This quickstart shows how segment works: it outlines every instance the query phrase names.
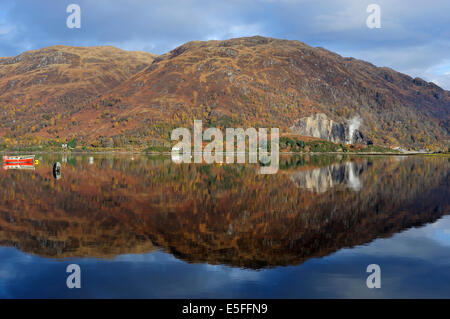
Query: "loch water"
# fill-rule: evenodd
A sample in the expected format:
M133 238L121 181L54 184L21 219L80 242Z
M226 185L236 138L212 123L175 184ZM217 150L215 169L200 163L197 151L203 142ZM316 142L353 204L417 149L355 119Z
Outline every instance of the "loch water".
M278 174L261 175L257 164L177 164L166 156L71 154L37 154L38 164L31 169L5 169L0 171L0 298L392 298L450 298L450 158L435 156L373 156L307 155L281 156ZM371 289L366 286L367 265L380 265L382 287ZM81 271L81 289L67 287L67 265L78 264ZM56 161L61 163L60 175L55 178L51 169Z

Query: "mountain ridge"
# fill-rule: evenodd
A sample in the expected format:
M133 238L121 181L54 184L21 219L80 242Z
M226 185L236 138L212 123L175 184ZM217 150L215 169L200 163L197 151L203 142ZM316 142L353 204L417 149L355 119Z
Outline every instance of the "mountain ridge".
M3 133L4 137L38 137L43 140L76 138L86 145L104 145L105 141L114 146L122 146L130 142L145 145L156 142L168 142L171 130L178 126L191 127L194 119L202 119L206 126L229 127L280 127L282 132L288 132L295 121L321 112L337 123L344 123L354 116L360 116L362 120L361 132L376 144L420 148L448 148L450 92L420 78L414 78L385 67L377 67L371 63L353 58L347 58L323 48L314 48L296 40L281 40L256 36L226 40L190 41L160 56L152 55L145 57L143 52L128 52L123 58L145 61L137 69L131 70L131 66L117 66L117 57L107 57L113 47L103 47L107 52L103 53L109 61L107 70L98 66L98 73L90 74L94 84L109 77L112 69L117 70L109 86L100 87L89 94L89 98L82 99L68 117L64 113L54 124L43 127L36 118L32 124L40 127L38 131L20 129L14 134L13 117L5 118L4 96L2 89L8 88L3 69L8 58L0 59L0 101ZM83 86L66 93L77 97L82 95ZM66 104L62 101L62 108L68 108ZM45 48L36 53L47 52ZM44 93L43 100L49 99Z

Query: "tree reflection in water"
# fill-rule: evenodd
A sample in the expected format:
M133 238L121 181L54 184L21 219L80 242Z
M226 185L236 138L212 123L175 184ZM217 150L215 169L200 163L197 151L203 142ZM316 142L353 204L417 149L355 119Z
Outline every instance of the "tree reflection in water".
M374 157L298 156L281 158L279 172L275 175L260 175L257 166L235 164L229 165L173 164L169 158L138 156L132 161L128 157L86 156L68 156L65 162L55 156L45 155L34 171L2 171L0 178L0 245L13 246L25 252L47 257L108 257L128 253L142 253L160 249L188 262L204 262L256 269L281 265L297 265L312 257L324 256L342 248L368 243L379 237L386 237L405 229L434 221L449 212L449 162L447 158L419 157ZM52 178L52 164L59 159L62 163L60 180Z

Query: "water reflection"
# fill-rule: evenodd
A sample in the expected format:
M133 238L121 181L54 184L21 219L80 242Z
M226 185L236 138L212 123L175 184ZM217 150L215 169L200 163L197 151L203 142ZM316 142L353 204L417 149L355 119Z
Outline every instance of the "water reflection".
M222 264L254 269L300 264L313 257L326 256L342 248L369 243L377 238L387 237L405 229L435 221L449 212L448 159L412 157L400 161L396 158L311 156L281 158L280 171L277 175L260 175L257 166L224 165L172 164L170 157L136 157L132 162L127 157L67 156L64 161L56 156L46 155L33 172L11 171L0 172L0 245L15 247L24 252L47 257L111 257L123 254L141 254L161 249L179 259L192 263ZM52 176L52 163L61 160L61 179L55 180Z
M362 186L360 175L367 169L368 161L356 163L351 161L344 164L335 164L323 167L295 172L291 174L291 180L300 188L309 190L315 193L323 193L334 187L345 186L355 191L359 191Z

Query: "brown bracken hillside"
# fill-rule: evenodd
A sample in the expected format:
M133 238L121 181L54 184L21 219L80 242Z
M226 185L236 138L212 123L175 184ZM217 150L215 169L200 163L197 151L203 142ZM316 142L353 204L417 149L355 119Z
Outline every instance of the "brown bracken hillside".
M3 138L56 139L70 139L76 137L83 145L123 146L131 142L146 145L156 142L169 141L170 130L181 125L191 127L194 119L203 119L204 126L229 127L278 127L286 133L297 119L320 112L337 122L345 123L354 116L362 117L361 132L376 144L421 148L447 148L449 139L449 122L450 92L419 78L412 78L388 68L380 68L364 61L343 57L321 48L313 48L301 42L260 37L251 37L221 41L189 42L155 59L151 54L126 52L110 47L92 49L55 47L25 53L17 57L0 60L1 125Z
M91 47L52 46L41 50L29 51L14 57L0 59L0 135L13 139L24 139L28 136L37 136L45 140L64 135L74 114L78 114L92 99L96 99L146 67L152 63L155 55L143 52L127 52L111 46ZM85 134L84 128L80 127L77 134Z

